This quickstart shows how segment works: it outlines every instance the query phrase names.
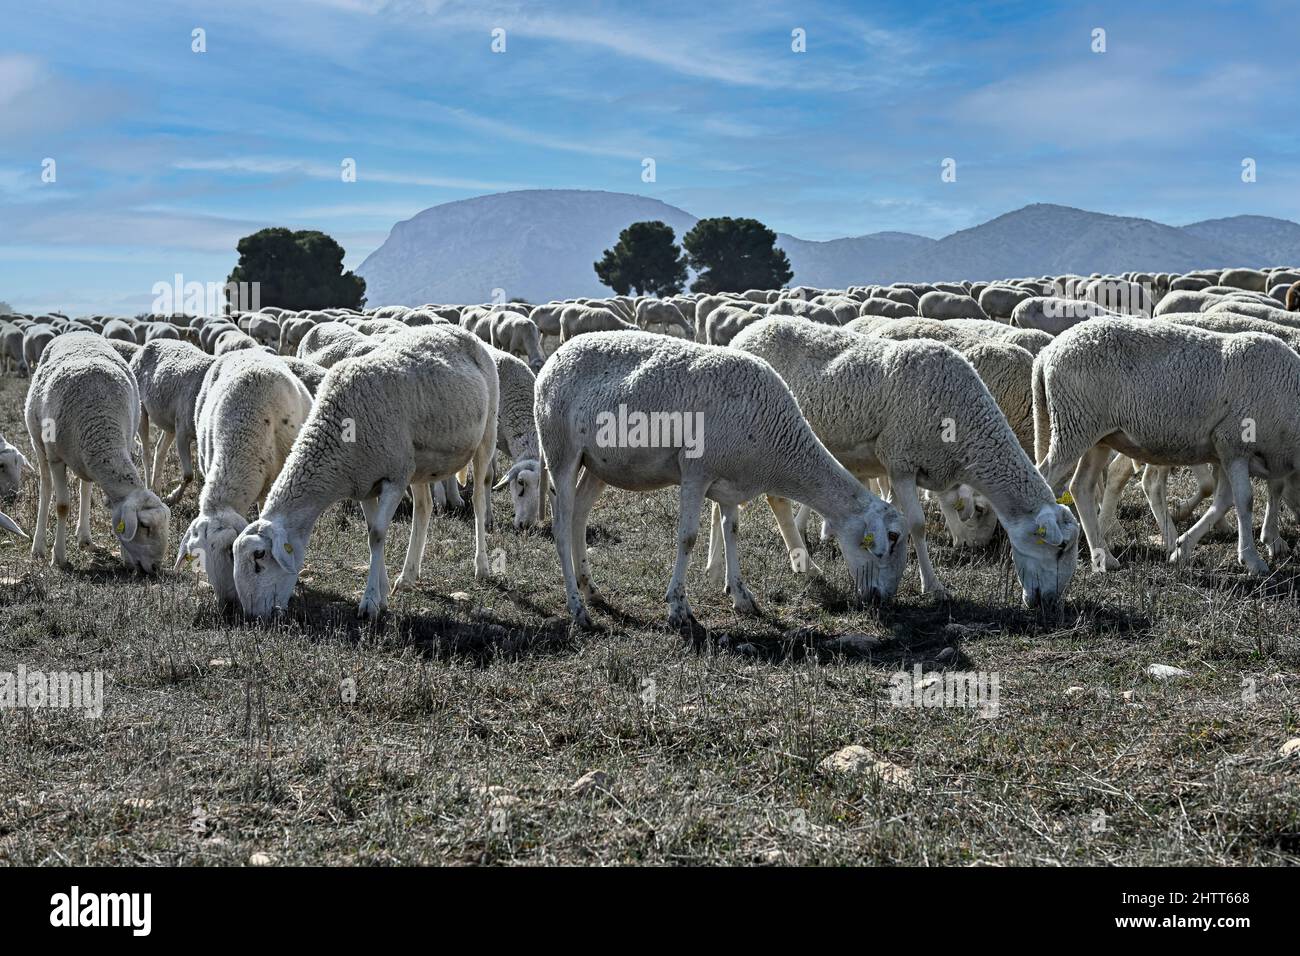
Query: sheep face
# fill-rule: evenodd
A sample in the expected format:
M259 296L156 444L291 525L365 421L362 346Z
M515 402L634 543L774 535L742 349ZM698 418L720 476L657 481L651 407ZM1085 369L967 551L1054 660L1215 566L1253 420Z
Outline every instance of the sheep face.
M275 611L286 609L304 563L306 541L292 541L283 523L261 519L247 526L236 539L233 547L234 581L239 603L246 615L261 619L269 618Z
M520 531L540 523L540 466L536 460L524 460L514 464L501 484L509 489L514 511L514 527Z
M1029 607L1054 608L1067 589L1077 567L1079 526L1072 513L1064 505L1050 504L1042 507L1036 514L1008 524L1007 528L1018 578L1021 584L1024 603Z
M153 493L145 489L136 489L112 509L113 531L120 544L123 562L129 568L148 574L156 574L162 566L168 538L170 514L169 508Z
M859 598L865 601L877 602L893 600L906 568L906 526L902 515L896 508L876 498L841 526L831 529L848 564Z
M16 447L9 445L0 438L0 500L9 500L15 497L19 489L23 473L31 471L31 467L27 459Z
M175 565L176 570L187 564L206 574L219 602L223 607L237 605L239 598L235 585L233 548L235 540L247 525L247 520L233 509L226 508L213 515L196 517L182 538Z

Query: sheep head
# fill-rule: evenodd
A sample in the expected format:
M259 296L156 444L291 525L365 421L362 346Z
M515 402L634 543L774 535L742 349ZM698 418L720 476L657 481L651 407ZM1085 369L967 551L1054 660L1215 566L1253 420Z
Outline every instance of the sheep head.
M258 618L268 618L274 611L286 609L305 560L306 540L293 540L282 520L259 519L246 527L236 538L233 549L234 581L239 602L245 614Z
M165 556L169 532L170 510L157 495L147 489L139 488L132 491L112 508L113 533L120 543L124 565L147 574L155 574L161 569Z
M20 450L0 437L0 500L9 500L16 496L20 486L23 474L32 472L31 466Z
M1063 505L1052 503L1044 505L1035 513L1007 523L1007 528L1018 578L1021 584L1024 603L1029 607L1042 606L1050 608L1060 600L1069 586L1077 566L1079 527L1074 515Z
M523 530L540 523L540 490L541 472L540 463L534 459L524 459L515 463L504 478L495 486L494 491L508 487L514 511L514 525L516 529Z
M896 508L873 495L862 494L858 497L856 510L848 518L831 528L849 567L860 600L875 602L891 600L896 593L906 566L907 551L905 538L906 526L902 515Z
M225 607L235 605L239 600L234 577L234 542L248 524L247 519L231 508L225 508L211 515L197 516L182 537L175 565L176 570L186 565L206 575L220 604Z

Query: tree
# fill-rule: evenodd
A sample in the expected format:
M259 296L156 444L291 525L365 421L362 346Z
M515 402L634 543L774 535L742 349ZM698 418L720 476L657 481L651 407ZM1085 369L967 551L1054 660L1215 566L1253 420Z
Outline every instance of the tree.
M686 280L687 260L676 243L674 230L661 221L644 221L634 223L621 231L615 246L604 251L602 259L593 265L600 281L622 296L634 288L639 295L647 294L662 297L680 292Z
M261 304L296 310L334 308L361 308L365 301L365 280L351 272L343 272L344 249L331 237L319 231L307 230L294 232L282 227L271 227L242 238L238 243L239 262L229 276L228 283L260 283L259 300Z
M16 314L13 308L8 302L0 301L0 315Z
M699 220L683 239L690 265L698 274L691 286L691 291L711 294L721 292L742 292L748 289L776 289L786 284L793 274L786 252L775 247L776 234L756 219L719 217Z

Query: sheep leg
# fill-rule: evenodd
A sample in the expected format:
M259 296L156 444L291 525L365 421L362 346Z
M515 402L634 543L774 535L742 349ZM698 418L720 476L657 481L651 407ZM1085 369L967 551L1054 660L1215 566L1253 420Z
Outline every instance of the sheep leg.
M677 555L673 573L665 599L669 605L668 626L680 630L693 630L699 626L694 616L687 597L685 579L691 551L696 543L705 488L702 482L694 478L684 478L680 488L680 500L677 540Z
M798 509L794 515L794 526L799 535L799 547L803 548L807 535L807 529L812 510L808 505L800 503Z
M576 489L578 464L576 460L571 463L561 462L554 471L555 489L553 508L552 534L565 586L567 608L576 625L585 628L592 628L592 622L577 587L572 555L573 533L573 512Z
M796 573L809 573L820 576L822 572L819 566L810 558L803 538L797 524L797 520L792 513L791 500L783 497L767 496L766 500L775 518L778 528L786 547L792 570Z
M360 502L368 526L371 557L370 568L366 586L359 608L358 615L375 621L386 607L389 585L384 559L384 547L388 530L394 513L404 494L406 485L384 480L379 495Z
M1226 469L1234 505L1238 515L1238 559L1251 575L1266 576L1269 572L1268 565L1260 557L1256 549L1253 536L1253 522L1252 517L1253 493L1249 477L1249 463L1244 459L1234 459L1227 464Z
M1203 536L1220 520L1230 507L1232 496L1225 472L1220 469L1210 507L1178 540L1175 548L1169 559L1171 563L1183 563L1188 559Z
M1174 506L1173 515L1175 521L1182 522L1190 518L1196 506L1214 493L1216 484L1212 467L1207 464L1203 464L1190 467L1192 472L1198 483L1198 488L1196 493L1186 499L1180 501Z
M414 483L410 486L412 501L412 522L410 538L402 570L392 587L392 593L413 588L421 576L422 562L433 505L430 482Z
M150 465L154 460L151 454L150 420L147 412L142 405L138 428L138 436L141 446L142 455L141 460L142 469L145 473L147 486L152 491L156 491L153 475L150 471Z
M41 442L35 440L33 444L39 472L39 490L36 526L32 538L31 558L42 561L47 557L46 540L48 529L49 511L52 494L52 475L45 448Z
M910 536L917 555L922 584L922 592L932 594L940 599L946 599L951 595L938 579L930 560L925 538L925 515L918 496L914 476L891 476L891 491L893 504L899 508L908 524Z
M194 439L192 424L182 423L173 436L176 444L176 450L181 472L180 483L164 498L164 502L170 506L178 502L193 479L194 475L194 469L192 453L192 443ZM161 473L157 478L161 482Z
M77 532L78 546L83 548L90 547L92 543L90 518L92 491L92 482L82 479L80 483L79 496L79 516Z
M715 502L711 508L710 532L707 559L705 569L706 580L711 587L718 588L724 586L724 577L725 557L723 551L721 506Z
M573 544L574 564L578 589L587 601L599 600L600 595L593 583L588 556L586 537L587 523L595 501L606 486L605 482L599 478L589 469L584 469L576 488L573 517Z
M755 615L759 613L757 605L741 578L740 574L738 532L738 521L739 507L734 504L724 506L715 506L714 513L716 517L719 508L722 512L721 529L725 546L726 574L725 587L733 602L733 608L737 613Z
M473 470L471 496L475 522L475 578L480 580L487 579L491 572L487 544L487 527L491 494L491 464L496 452L496 428L492 427L486 430L472 457Z
M1089 546L1093 571L1100 573L1119 569L1119 562L1108 550L1103 532L1100 527L1095 485L1097 479L1106 465L1109 452L1101 446L1095 446L1083 455L1070 485L1070 490Z
M55 501L55 540L52 564L59 567L67 567L66 552L66 537L70 508L70 497L65 464L57 461L51 470Z
M961 513L956 509L954 502L960 501L960 492L954 488L936 495L940 510L954 546L964 546L968 544L969 540Z
M1134 474L1134 461L1126 456L1119 455L1105 471L1105 484L1100 516L1100 525L1103 534L1109 535L1117 523L1117 512L1124 490Z
M1281 536L1279 527L1284 494L1285 480L1273 480L1268 482L1269 494L1259 542L1264 545L1271 560L1278 560L1289 554L1290 548L1287 542Z
M150 490L155 492L159 489L162 478L164 459L173 439L173 434L164 431L153 451L152 458L146 448L143 457L143 462L147 471L147 483Z
M1161 532L1165 556L1171 554L1175 546L1177 534L1168 506L1167 491L1168 468L1154 465L1147 465L1143 472L1141 483L1151 511ZM1103 530L1106 527L1103 520Z

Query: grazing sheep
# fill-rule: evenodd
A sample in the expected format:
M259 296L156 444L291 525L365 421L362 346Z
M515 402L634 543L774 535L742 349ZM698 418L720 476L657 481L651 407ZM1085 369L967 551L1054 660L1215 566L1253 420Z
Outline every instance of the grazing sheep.
M1171 561L1185 561L1206 531L1234 504L1238 514L1238 558L1253 575L1268 573L1252 539L1250 476L1254 474L1272 480L1289 478L1300 465L1300 452L1291 423L1300 395L1300 358L1277 337L1255 333L1223 334L1165 322L1099 318L1062 334L1034 360L1034 411L1041 472L1058 495L1068 482L1089 544L1094 571L1114 570L1120 565L1108 549L1099 522L1094 487L1112 449L1135 460L1163 466L1217 463L1222 471L1209 509L1174 545Z
M1053 296L1036 296L1025 300L1015 307L1012 314L1010 324L1021 329L1037 329L1055 336L1085 320L1099 317L1116 315L1093 302Z
M1053 340L1053 335L1037 329L1022 329L994 320L947 320L946 326L976 335L987 340L994 340L1022 347L1032 355L1036 355Z
M1243 290L1263 293L1267 291L1267 274L1259 270L1243 268L1227 269L1219 277L1218 284Z
M767 363L743 353L637 331L583 335L559 348L538 377L535 414L547 466L554 478L553 535L566 590L568 611L580 626L592 625L583 599L595 598L586 546L586 524L598 494L608 484L638 492L680 485L676 562L666 597L671 627L692 628L697 625L686 594L685 572L698 532L701 505L706 497L721 505L726 546L726 589L737 611L755 613L756 605L740 577L736 534L738 506L759 495L807 502L827 518L848 564L858 593L863 598L892 599L904 569L907 549L898 545L904 525L898 512L865 489L832 457L807 424L787 386ZM784 507L783 535L790 531L788 500ZM633 422L621 436L615 422Z
M1207 314L1231 314L1258 319L1285 326L1300 327L1300 319L1293 313L1283 309L1244 300L1224 299L1203 310Z
M213 361L205 374L195 407L195 418L199 460L205 479L199 500L199 512L182 537L174 567L199 559L198 568L206 575L221 607L235 606L239 600L235 586L233 544L249 523L247 515L254 504L262 503L279 473L313 404L307 389L279 358L258 350L239 350Z
M752 312L745 309L729 306L722 306L712 310L706 320L705 335L705 343L712 345L724 346L730 343L739 332L749 325L767 318L765 314Z
M1007 532L1026 605L1053 605L1067 589L1077 561L1078 528L1068 510L1057 503L974 368L960 354L942 343L924 340L891 341L868 338L847 329L831 329L774 318L751 327L734 340L731 347L765 359L789 385L814 432L842 465L859 478L888 476L892 501L904 514L918 559L924 592L948 596L930 563L924 535L925 521L917 486L941 493L968 484L988 500ZM803 542L786 540L794 552Z
M16 372L24 376L28 374L28 369L23 351L24 327L11 323L0 323L0 365L6 374Z
M266 315L253 314L249 318L248 326L246 330L247 334L261 345L278 351L280 346L281 334L280 324L277 318Z
M494 348L493 355L497 367L499 386L497 449L510 456L513 465L493 490L508 489L514 512L514 527L522 529L539 524L544 515L548 478L542 463L541 448L533 413L536 376L530 367L514 356Z
M287 356L296 355L299 344L307 333L321 321L330 321L330 318L322 313L310 313L304 316L281 318L280 322L277 349L281 354Z
M537 325L522 313L506 310L492 313L487 320L488 341L493 347L525 359L535 373L547 361L541 342L541 335Z
M561 314L561 343L566 342L577 335L600 331L637 330L633 323L623 319L612 309L574 304L566 306Z
M975 300L965 293L960 294L935 288L935 291L928 292L921 296L918 307L918 312L921 317L944 320L949 319L988 319L989 317Z
M197 399L206 374L215 361L214 357L187 343L171 340L156 340L147 343L131 361L130 366L136 379L142 407L139 435L143 451L142 460L149 489L156 493L160 490L165 456L174 440L181 471L181 482L162 499L169 505L177 504L194 475L191 445L195 437L195 412ZM151 423L163 432L156 451L151 453Z
M39 364L43 352L58 334L56 330L49 326L39 325L27 329L23 338L23 359L26 366L30 371L35 371Z
M1006 286L992 285L984 289L978 296L977 303L989 319L1003 323L1008 322L1016 306L1032 296L1028 290Z
M140 400L137 385L129 366L106 341L96 335L58 336L47 348L40 368L34 371L25 406L25 417L40 475L40 496L31 556L44 560L51 500L56 510L55 541L52 564L66 566L65 540L69 509L68 469L81 480L78 543L84 547L90 544L91 483L103 489L111 510L114 533L121 545L123 561L127 566L152 575L161 567L168 536L169 510L142 482L131 456L139 426Z
M908 303L891 299L872 297L861 303L859 307L859 315L864 317L871 316L877 316L889 319L897 319L911 317L918 315L916 308Z
M242 331L232 328L222 332L214 339L212 352L216 357L235 351L249 349L255 349L263 347L258 341Z
M290 370L303 384L307 389L310 395L314 397L328 370L316 363L286 355L280 357Z
M384 340L366 336L349 325L339 322L325 322L315 326L300 340L297 357L314 363L328 369L344 359L366 354L378 346Z
M637 303L635 321L640 330L650 331L652 326L656 326L665 331L672 329L679 329L688 337L694 334L694 326L676 305L668 301L651 298L643 298Z
M0 500L7 501L13 499L18 493L23 475L32 472L31 464L18 448L7 442L3 435L0 435Z
M475 525L475 575L481 578L489 573L486 543L487 478L497 436L498 376L489 348L467 331L452 326L435 325L411 329L383 340L372 352L337 366L327 375L289 457L266 498L260 518L241 532L234 545L236 589L244 612L259 619L286 607L304 563L311 530L328 505L343 499L359 500L367 520L371 553L370 571L358 613L374 620L386 606L389 587L382 551L393 515L409 485L413 501L412 532L404 567L393 588L414 586L418 579L432 506L429 484L454 474L472 460Z

